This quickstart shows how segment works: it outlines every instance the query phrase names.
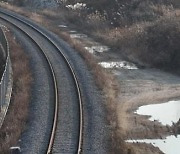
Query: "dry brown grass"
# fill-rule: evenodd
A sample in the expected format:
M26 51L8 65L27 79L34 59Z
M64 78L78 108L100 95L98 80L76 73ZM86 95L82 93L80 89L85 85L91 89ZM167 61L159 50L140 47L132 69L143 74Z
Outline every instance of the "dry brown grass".
M80 52L80 53L87 63L89 67L89 68L93 73L95 81L98 86L103 92L105 96L105 101L108 113L107 114L107 121L108 121L110 125L112 130L111 132L111 136L110 141L111 139L111 145L109 145L110 149L110 153L116 153L114 154L125 153L125 151L127 151L123 140L117 131L117 126L118 128L117 121L117 115L116 110L117 106L117 93L119 89L118 84L113 76L108 72L104 69L98 65L94 57L84 49L80 43L70 38L69 34L68 34L64 32L60 32L56 27L55 29L53 24L52 26L51 20L46 20L47 16L48 18L52 17L53 20L58 19L59 20L61 19L66 20L64 16L62 17L63 12L58 15L56 12L56 17L53 12L48 13L47 10L45 10L39 14L29 13L26 12L25 15L28 15L28 17L37 22L44 25L47 28L54 32L61 37L71 45L76 51ZM71 12L69 15L68 13L68 22L71 22L75 20L77 16L77 14L73 15ZM91 22L95 20L101 20L101 18L96 19L95 15L94 17L91 16ZM18 11L18 13L22 13L23 15L23 11ZM64 12L65 16L67 16L66 12L65 14ZM100 27L97 25L96 23L96 27ZM12 10L15 8L11 8ZM59 17L61 18L59 19L57 18ZM80 24L79 22L78 25Z
M179 38L179 32L178 28L179 22L177 19L178 15L178 10L175 11L168 7L164 5L157 6L153 6L152 10L157 12L162 16L155 18L152 22L151 20L139 22L136 22L129 26L121 27L117 27L113 28L105 25L103 21L104 17L97 14L90 14L89 20L86 20L90 23L83 23L83 26L80 26L84 32L91 33L91 35L100 40L104 43L109 45L113 50L119 51L131 60L136 62L158 67L164 67L172 66L170 62L168 62L172 60L171 56L167 56L169 60L165 65L164 63L167 59L162 56L168 53L168 55L173 52L174 57L178 59L179 54L175 51L178 47L179 48L176 42ZM85 58L88 63L94 74L98 84L103 90L105 94L107 99L108 115L108 120L112 127L112 153L136 153L143 153L144 151L157 153L157 149L147 146L147 145L132 147L123 141L124 137L132 137L131 134L137 134L136 138L144 134L144 137L160 137L167 133L169 128L163 127L159 124L156 124L156 129L154 129L153 124L147 123L147 117L139 118L138 116L137 121L139 126L138 128L142 127L146 128L142 132L141 129L131 132L132 125L126 125L127 121L135 121L133 115L129 116L124 111L130 113L129 108L135 109L139 104L144 104L144 100L146 100L146 103L151 103L157 101L161 102L170 98L169 93L173 93L171 97L172 98L179 96L179 92L170 91L166 90L158 92L149 92L141 94L136 97L134 97L128 101L124 102L123 106L119 106L120 110L116 110L117 106L117 98L116 93L118 89L116 81L112 82L115 78L105 74L109 74L101 68L100 69L93 57L83 49L79 43L71 40L67 34L60 34L67 42L71 42L71 46L73 46L76 50L81 52L83 57ZM123 119L124 121L117 121L117 112L115 111L122 112L119 116L123 115L119 119ZM77 21L74 22L74 20L80 17L74 15L69 22L73 22L76 24ZM166 38L164 41L163 36L171 38L171 45ZM159 41L157 46L154 46L153 41ZM173 66L178 67L178 61L177 61ZM92 23L98 19L97 25ZM103 28L98 24L103 22ZM165 44L170 46L168 48L164 47ZM169 98L164 97L165 92ZM81 23L81 20L79 20L78 27ZM134 102L138 102L138 105L134 103ZM152 130L148 132L146 129ZM143 147L143 150L138 148ZM163 55L161 51L164 51ZM124 116L128 116L126 117L122 118ZM147 150L152 149L149 151Z
M95 60L94 56L84 49L80 43L76 40L71 39L69 35L69 34L63 32L63 33L56 31L56 34L58 34L66 41L77 51L78 51L85 60L94 76L95 81L99 88L103 91L105 98L106 101L105 101L108 113L107 114L107 121L108 121L110 125L112 130L111 133L111 145L109 145L110 151L110 153L117 154L121 153L123 154L126 150L125 144L124 143L123 138L120 137L117 131L118 130L117 127L118 127L117 122L117 115L116 111L117 105L117 94L119 90L118 84L113 75L112 76L109 72L98 65L96 60ZM53 28L52 31L54 31Z
M62 21L64 21L68 20L68 22L76 20L77 14L72 14L72 12L68 14L67 10L64 10L58 14L50 10L44 10L38 13L30 13L26 12L25 14L31 19L41 24L50 30L58 35L70 44L70 46L80 53L87 63L94 76L95 81L98 86L104 93L106 101L105 101L108 113L107 116L107 120L110 124L112 129L111 140L111 146L110 153L119 153L119 152L123 153L125 148L125 145L122 138L118 136L117 127L117 116L115 110L116 110L116 106L117 100L116 102L117 97L117 93L119 89L118 85L116 82L115 78L108 72L97 64L97 62L93 56L93 55L87 52L78 41L72 39L69 34L64 32L60 32L56 27L55 29L53 24L52 26L52 20L58 20L62 19ZM23 14L23 11L17 11ZM47 21L46 19L48 16L49 20ZM97 25L96 23L96 27L100 25L100 23ZM94 20L95 16L92 19L94 22L95 18ZM97 20L101 20L103 19L95 19Z
M23 130L25 125L28 112L28 106L30 98L30 87L32 79L29 67L28 58L23 51L23 50L19 44L14 40L11 33L6 33L7 35L10 46L10 53L12 62L13 72L13 81L14 79L13 92L12 97L8 112L5 118L5 120L1 129L0 130L0 153L7 154L5 153L10 153L9 148L16 145L18 141L19 137Z
M109 21L103 21L108 18L106 18L101 14L92 12L86 16L77 12L69 12L66 10L60 10L56 12L50 11L45 10L38 13L41 15L19 11L20 13L24 14L30 18L42 24L52 31L64 38L68 42L78 51L79 51L88 63L89 67L94 74L97 83L102 90L105 94L107 102L108 114L107 118L111 125L113 130L112 137L112 146L113 148L112 153L128 153L128 148L124 144L123 139L125 135L124 130L118 128L118 124L126 126L126 124L121 121L117 120L116 104L118 85L112 76L108 74L105 70L99 67L93 57L83 49L79 43L71 39L68 34L59 32L60 31L52 26L56 26L61 21L60 23L64 23L72 25L84 32L88 33L96 39L100 40L103 44L107 44L113 49L121 54L125 55L129 59L138 63L143 63L143 65L160 66L167 59L158 59L162 57L158 52L154 54L152 51L163 51L164 47L160 45L168 44L171 45L166 39L166 43L164 43L163 35L165 35L167 39L169 35L174 40L172 44L179 40L179 29L178 31L178 35L176 35L177 30L175 25L179 25L176 20L180 14L178 9L174 10L171 6L163 5L144 5L147 3L142 3L133 13L122 20L122 25L118 27L113 27L108 24ZM144 94L137 96L140 98L134 98L127 103L138 101L148 100L149 96L153 96L154 94L148 94ZM171 46L168 51L165 51L170 53L173 47L178 48L178 42L176 46ZM153 45L152 40L159 41L157 46ZM156 93L160 96L165 96L160 93ZM161 29L161 35L155 35L159 33ZM160 64L156 64L160 62L159 60L162 60ZM156 98L158 99L162 101L162 98ZM171 22L173 17L174 23ZM97 21L97 25L93 23ZM167 30L169 26L172 27ZM128 120L125 117L124 120ZM172 33L171 28L174 32ZM49 19L47 22L47 18ZM165 65L169 65L168 63ZM133 14L133 21L132 19Z
M18 6L11 5L7 3L3 2L0 2L1 7L5 8L9 10L13 10L11 11L16 10L16 12L22 13L22 11L23 13L22 8L16 7Z
M4 70L5 62L2 55L0 53L0 80L2 76Z
M39 13L35 13L25 12L25 13L21 10L18 9L18 13L20 13L27 16L31 19L41 24L55 33L61 37L71 45L74 49L80 53L87 63L89 67L89 68L93 73L95 81L98 86L104 93L105 97L105 101L108 113L107 114L107 120L111 126L112 130L111 135L111 144L110 153L117 153L119 154L119 152L124 153L122 152L126 151L125 145L122 138L118 136L117 127L117 116L115 110L116 110L116 106L117 100L116 102L117 97L117 93L119 89L115 79L111 74L97 64L97 62L93 56L85 50L79 42L74 40L70 38L69 34L65 33L66 32L61 32L55 28L53 26L50 19L56 20L55 19L59 20L62 19L62 21L68 20L68 22L74 21L78 15L79 14L73 14L71 13L67 14L66 9L62 12L58 14L54 12L50 11L44 10L38 14ZM103 20L102 17L96 17L96 14L91 16L90 20L92 20L91 22L95 20ZM99 24L96 24L95 27L100 27L100 21ZM10 7L11 10L15 11L13 7ZM46 17L51 18L47 21Z
M180 39L179 35L180 31L179 26L180 28L180 20L177 9L176 11L155 21L151 22L144 22L132 25L132 26L123 28L119 27L119 28L106 29L103 34L100 30L98 33L96 32L93 34L95 35L105 42L118 53L121 55L123 55L131 61L148 66L160 68L168 70L169 69L174 70L178 69L180 65L179 60L180 55L178 51L180 47L178 42Z
M87 6L95 8L88 12L84 11L80 12L74 11L65 16L68 20L68 16L73 18L67 22L75 25L85 32L89 34L104 43L108 45L120 54L124 56L131 61L148 66L151 66L166 69L175 69L179 68L179 62L178 60L180 56L178 51L179 47L177 41L179 41L179 27L180 22L179 17L179 4L177 0L167 1L143 1L141 0L125 2L127 1L121 1L117 2L113 1L110 2L106 0L98 1L94 1L88 2L84 0L79 1L87 3ZM109 22L117 23L111 26ZM67 1L67 3L72 3L72 1ZM119 16L115 15L119 11ZM116 19L118 21L113 21ZM105 5L108 3L108 6Z
M151 104L156 103L160 103L167 102L170 100L179 100L180 92L180 81L178 76L174 76L169 74L170 73L160 72L157 76L157 72L153 70L146 72L145 77L141 77L135 73L133 74L131 71L131 76L133 76L133 79L127 75L127 77L121 81L121 91L122 91L119 95L119 102L117 107L118 117L118 124L120 128L119 133L126 139L133 139L156 138L162 138L167 135L171 135L173 131L171 127L161 125L158 121L154 122L147 120L150 117L146 116L141 116L133 113L139 106ZM141 144L131 145L126 145L133 151L137 151L133 153L140 154L146 153L150 154L155 153L159 153L158 150ZM147 76L152 76L152 77L147 79Z

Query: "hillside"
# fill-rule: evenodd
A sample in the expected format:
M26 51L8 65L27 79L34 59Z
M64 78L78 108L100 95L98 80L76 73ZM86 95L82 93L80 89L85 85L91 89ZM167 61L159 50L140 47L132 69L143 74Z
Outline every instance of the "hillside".
M175 69L179 68L180 64L178 60L180 56L179 50L180 46L178 42L180 41L180 3L176 0L133 0L129 1L123 0L114 0L110 1L106 0L101 0L97 1L93 0L90 1L86 0L78 0L74 1L68 0L64 2L64 6L70 6L73 15L67 17L71 23L83 27L83 30L97 38L98 38L104 43L108 44L120 54L124 56L130 60L143 65L167 69ZM78 3L85 7L77 7Z

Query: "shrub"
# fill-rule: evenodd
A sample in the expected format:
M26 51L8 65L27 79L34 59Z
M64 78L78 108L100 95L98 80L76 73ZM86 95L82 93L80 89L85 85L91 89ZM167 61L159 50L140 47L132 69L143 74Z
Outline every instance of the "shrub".
M180 43L179 45L180 37L180 21L176 19L168 18L170 19L163 19L154 23L153 25L146 28L142 38L145 40L141 40L139 41L143 42L146 47L147 51L146 52L142 51L143 55L142 60L147 62L154 66L165 68L169 68L174 69L178 68L180 65L180 60L179 62L180 54Z

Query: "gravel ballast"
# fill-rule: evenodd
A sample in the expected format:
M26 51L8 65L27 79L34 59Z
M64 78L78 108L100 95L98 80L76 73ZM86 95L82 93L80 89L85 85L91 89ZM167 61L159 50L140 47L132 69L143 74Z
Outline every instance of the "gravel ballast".
M54 34L41 27L41 28L34 24L35 26L39 28L50 37L51 37L70 61L75 71L80 82L80 86L82 93L83 97L84 119L83 145L83 153L108 153L108 145L110 130L109 126L106 120L106 113L105 104L103 104L103 98L100 92L96 86L93 76L89 70L85 62L81 56L64 41ZM33 138L30 135L35 129L38 133L38 124L37 119L33 119L36 121L32 127L37 126L37 128L33 128L31 131L30 128L27 124L28 128L23 135L22 141L23 141L23 146L32 151L32 147L34 147L39 137ZM54 52L42 42L44 41L38 38L40 37L31 32L31 30L24 27L25 31L29 31L32 36L46 49L47 54L51 57L56 56L56 58L54 57L54 64L57 72L60 71L60 72L64 69L57 63L59 60L56 53L52 53ZM60 80L59 85L60 89L63 91L64 84L61 83L65 81L62 77L62 82ZM75 110L73 106L70 108L66 108L67 106L63 109L66 109L66 113L70 111ZM32 114L37 115L33 112L41 112L42 115L46 112L38 111L35 107ZM51 118L51 109L47 112ZM72 96L68 99L74 100L74 96ZM71 93L73 89L69 88L69 93ZM42 76L37 77L43 81ZM60 98L63 97L62 92L59 96ZM35 144L30 147L28 143ZM70 144L65 142L60 145L64 144L69 145ZM70 134L76 136L73 132ZM67 84L71 85L71 81ZM76 111L74 111L74 115L76 115ZM43 103L40 103L41 105L44 104L44 100ZM64 113L63 110L60 114ZM72 150L71 146L68 147ZM65 114L61 115L65 117ZM37 143L41 145L41 142ZM25 138L29 141L24 140ZM46 98L45 102L48 100ZM44 144L42 142L42 147ZM66 124L69 121L67 120ZM76 126L72 123L72 125ZM68 72L65 73L68 74ZM61 132L64 133L64 131ZM60 74L62 73L57 73ZM39 122L42 123L44 122ZM63 149L66 150L68 149ZM41 151L37 152L38 153Z

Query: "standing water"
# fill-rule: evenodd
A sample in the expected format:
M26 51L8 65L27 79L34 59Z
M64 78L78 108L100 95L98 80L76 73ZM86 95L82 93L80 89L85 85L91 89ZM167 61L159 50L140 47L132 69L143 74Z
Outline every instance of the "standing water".
M178 122L178 121L180 117L180 101L168 101L170 102L159 104L157 104L147 105L139 107L137 111L134 112L141 115L147 115L152 116L148 119L152 121L157 120L163 124L164 125L169 125L171 126L174 121L174 123ZM164 139L151 139L133 140L128 140L125 142L134 143L148 143L153 145L159 147L160 150L166 154L179 154L180 152L180 135L175 136L171 135Z
M142 106L138 108L138 109L135 113L142 115L148 115L152 116L148 119L152 121L157 120L163 124L164 125L169 125L171 126L173 122L175 123L179 120L180 116L180 101L168 101L170 102L159 104L155 104Z
M137 140L128 140L125 142L134 143L145 143L152 144L154 146L159 147L159 148L163 153L168 154L180 154L180 135L179 135L176 137L172 135L170 136L169 136L165 139L153 139L155 140L151 139Z

